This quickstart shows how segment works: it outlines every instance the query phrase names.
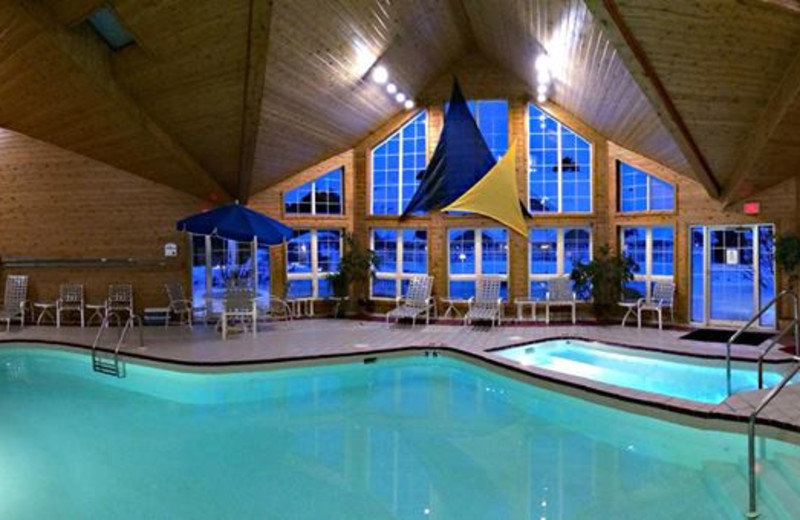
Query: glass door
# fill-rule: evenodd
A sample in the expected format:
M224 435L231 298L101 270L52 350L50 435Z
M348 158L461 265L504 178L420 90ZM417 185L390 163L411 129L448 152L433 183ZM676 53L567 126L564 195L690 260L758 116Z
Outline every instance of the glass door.
M773 236L775 231L771 224L759 225L721 226L698 226L690 228L691 320L699 324L738 326L749 320L756 312L775 295ZM774 328L776 319L774 309L762 315L759 325L763 327Z

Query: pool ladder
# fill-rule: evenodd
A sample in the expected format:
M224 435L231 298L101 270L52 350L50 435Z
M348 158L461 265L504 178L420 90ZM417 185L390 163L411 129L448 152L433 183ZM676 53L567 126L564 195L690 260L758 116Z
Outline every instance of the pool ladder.
M105 316L96 336L92 348L92 368L96 372L117 377L124 377L124 366L119 359L119 353L122 345L129 330L135 326L137 321L139 325L139 344L143 347L143 333L141 320L136 316L131 316L127 319L114 348L111 352L100 349L99 347L104 331L109 328L109 315Z
M798 318L799 304L797 295L792 290L783 290L765 305L744 325L731 336L726 345L726 368L727 390L728 396L732 395L731 378L731 349L735 340L756 323L759 318L784 298L789 297L792 303L793 318L787 326L780 331L760 354L758 360L758 388L763 389L763 365L766 355L791 331L794 335L794 354L792 358L795 364L784 376L780 382L763 398L749 416L747 429L748 439L748 506L747 519L757 519L760 515L757 506L757 483L755 442L756 434L755 429L758 416L788 384L800 371L800 322Z

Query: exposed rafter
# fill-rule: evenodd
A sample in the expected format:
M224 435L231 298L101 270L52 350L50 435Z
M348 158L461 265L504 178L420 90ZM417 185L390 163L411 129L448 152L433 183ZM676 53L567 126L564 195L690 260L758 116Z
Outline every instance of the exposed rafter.
M261 111L266 69L269 40L269 32L272 8L272 0L250 0L250 15L247 57L247 62L242 120L242 130L239 175L238 179L237 196L241 203L246 203L249 197L252 184L256 146L261 118Z
M776 87L770 99L750 133L745 145L741 147L741 151L723 194L723 202L727 205L737 201L741 196L739 192L754 168L776 130L792 105L797 99L800 94L800 53L798 53L786 71L783 78Z
M657 73L643 49L627 25L614 0L586 0L587 6L602 25L609 39L617 50L629 71L656 110L661 120L690 164L697 179L712 198L717 199L721 196L721 189L708 163L691 134L686 124Z
M42 36L46 37L71 65L72 70L114 106L120 109L138 126L140 130L157 144L159 148L188 174L190 175L201 196L214 192L226 198L230 195L182 146L173 136L166 131L148 114L138 104L114 79L107 49L96 39L88 38L86 32L64 27L49 8L33 0L17 0L19 5L40 28Z

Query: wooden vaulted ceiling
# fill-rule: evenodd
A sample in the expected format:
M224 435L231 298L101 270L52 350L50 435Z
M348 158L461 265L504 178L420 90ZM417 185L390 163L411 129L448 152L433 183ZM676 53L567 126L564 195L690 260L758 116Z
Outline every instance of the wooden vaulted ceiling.
M787 0L492 0L131 0L9 0L0 4L0 125L77 152L141 176L211 200L243 199L310 165L349 148L402 109L366 76L376 62L386 65L401 91L415 95L462 57L477 52L508 71L535 92L535 58L545 49L554 61L551 100L613 140L700 181L711 195L734 201L793 176L800 153L800 14L785 7ZM111 7L137 43L114 52L84 23L88 15L104 5Z

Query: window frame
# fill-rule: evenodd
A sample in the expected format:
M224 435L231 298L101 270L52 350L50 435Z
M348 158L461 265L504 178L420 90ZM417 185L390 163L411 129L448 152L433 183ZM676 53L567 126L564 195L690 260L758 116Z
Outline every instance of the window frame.
M634 277L633 282L645 282L645 294L640 297L650 298L653 284L659 282L674 283L676 270L676 232L674 224L663 225L659 224L627 224L619 226L618 235L620 255L627 256L625 246L624 233L626 229L645 229L645 265L643 270L643 274L634 273ZM658 275L652 274L653 258L653 229L658 228L670 229L672 232L672 275Z
M294 231L302 231L307 230L310 235L310 247L311 271L304 273L289 273L289 254L288 241L285 250L285 255L286 291L287 299L295 299L310 298L316 300L324 299L319 296L319 280L324 277L334 273L335 272L323 271L319 271L319 255L318 238L319 232L331 231L335 231L339 233L339 247L340 259L343 252L345 230L343 228L331 227L324 228L301 228ZM309 279L312 283L312 292L310 296L300 296L295 298L289 297L289 286L291 281L303 281Z
M534 299L531 289L532 282L545 282L556 279L570 278L570 273L564 271L565 259L565 236L567 231L578 230L588 231L589 239L588 249L589 253L589 261L593 260L594 246L594 235L592 227L588 225L576 225L574 226L539 226L529 228L527 243L528 252L527 259L527 270L528 274L527 293L529 299ZM532 258L533 252L531 235L534 230L556 230L556 273L531 273Z
M479 227L469 226L454 226L446 228L447 290L447 299L457 299L450 294L450 284L454 281L474 281L477 285L477 280L482 277L496 279L506 283L507 291L511 291L508 285L510 281L510 232L507 227L499 226L483 226ZM475 235L474 255L475 257L475 272L471 274L451 274L451 241L450 232L453 230L473 231ZM483 247L482 232L485 230L504 230L506 233L506 245L505 274L483 274ZM503 299L508 300L509 296Z
M529 101L526 106L526 115L525 119L526 131L527 162L526 177L526 194L527 208L530 213L539 217L555 217L569 215L592 216L595 211L595 203L594 199L595 189L595 166L594 162L595 154L595 144L593 140L586 137L548 112L538 105ZM558 206L555 212L534 211L531 207L531 152L530 143L531 127L530 123L531 119L530 109L532 105L545 116L553 120L558 126L556 152L558 156L557 187ZM563 205L563 166L562 162L563 150L563 131L565 127L577 137L588 143L589 147L589 209L585 211L563 211Z
M374 227L369 230L370 240L370 250L375 251L375 230L391 230L396 232L397 238L395 268L395 272L385 271L382 272L377 270L373 273L376 279L385 280L395 280L395 297L374 296L372 279L369 284L369 296L371 300L382 301L393 301L402 296L402 285L403 281L429 274L429 253L428 230L426 227ZM402 237L403 232L409 230L416 232L423 231L426 233L425 240L426 261L424 273L404 273L403 255L404 241Z
M616 158L616 211L621 214L627 215L648 214L676 214L678 203L678 185L628 162ZM623 210L622 197L623 193L622 178L622 170L623 164L640 172L646 176L646 192L645 196L646 208L643 210ZM651 182L653 178L668 185L672 188L672 209L651 209L652 203L651 190Z
M282 211L283 216L289 219L314 217L327 218L340 218L346 214L345 203L345 166L343 165L329 170L326 173L294 187L281 193ZM317 191L316 182L335 172L339 172L341 189L340 198L340 212L336 213L317 213ZM287 199L287 195L291 192L299 189L307 185L311 185L311 199L310 203L311 209L310 213L292 212L286 211Z
M403 130L411 124L415 123L417 118L424 114L425 118L425 161L427 165L429 158L429 152L428 148L429 136L429 122L430 120L427 108L418 111L406 120L397 128L381 140L369 148L368 155L367 187L368 207L367 217L374 218L392 218L402 215L404 210L403 205L402 161L403 139ZM375 151L397 135L401 138L398 145L399 155L397 198L398 204L398 213L375 213L374 180L375 171L374 164L374 157ZM420 184L417 181L416 186Z

